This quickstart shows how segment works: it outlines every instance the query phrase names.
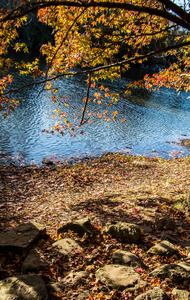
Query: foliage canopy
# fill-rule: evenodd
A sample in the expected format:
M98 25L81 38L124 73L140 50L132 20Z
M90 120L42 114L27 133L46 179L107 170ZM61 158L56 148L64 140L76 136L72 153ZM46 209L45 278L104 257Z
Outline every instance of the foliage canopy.
M4 116L13 111L18 102L14 97L25 84L12 88L13 78L9 73L10 68L16 68L21 76L33 75L34 82L29 84L38 84L43 85L42 90L52 91L53 102L64 101L65 105L69 105L69 99L64 99L54 87L54 81L60 77L87 74L87 92L80 115L79 127L86 122L91 122L92 112L88 111L88 101L95 101L99 107L102 103L108 107L118 100L118 95L112 93L100 83L107 78L113 80L117 78L134 63L145 64L152 56L155 65L164 64L164 68L152 76L146 75L142 81L136 82L126 88L126 94L130 92L131 87L139 86L151 90L164 86L178 90L190 91L190 59L189 52L190 38L189 34L190 28L190 15L187 8L168 0L68 0L64 1L60 0L37 0L23 1L14 0L1 7L0 14L0 70L3 75L0 81L0 110L4 111ZM30 53L29 39L24 41L20 39L20 33L34 17L39 24L44 24L44 32L39 49L39 54L32 61L16 60L15 55L10 55L11 51L23 53ZM58 116L66 123L62 127L58 121L54 129L62 134L64 129L69 128L73 130L77 127L74 120L72 125L68 120L65 112L57 110L53 118ZM43 39L47 28L51 28L53 39ZM105 107L102 113L97 116L102 116L108 121L110 120ZM40 60L42 56L46 61L46 69L40 68ZM92 99L89 98L90 89L96 88ZM112 115L114 119L118 118L116 110Z

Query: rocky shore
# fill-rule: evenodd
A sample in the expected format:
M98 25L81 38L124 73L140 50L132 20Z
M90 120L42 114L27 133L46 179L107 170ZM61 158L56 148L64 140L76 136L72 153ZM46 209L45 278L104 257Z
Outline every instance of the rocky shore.
M58 241L51 243L46 243L46 247L41 247L42 240L47 241L46 228L40 224L33 222L24 223L11 230L0 234L1 274L4 270L4 264L8 254L17 257L17 268L12 277L7 277L0 281L0 299L12 300L21 299L35 300L58 299L130 299L141 300L146 299L155 300L173 299L186 300L190 298L189 286L190 282L190 242L185 244L179 241L172 243L168 240L174 241L174 237L167 235L163 236L164 240L155 242L154 246L148 245L142 228L132 223L118 222L107 223L102 229L92 225L88 217L61 225L57 231ZM150 266L150 261L158 260L156 266ZM136 245L133 251L128 250L129 244L132 248Z
M94 158L74 164L47 166L39 168L7 166L1 166L0 173L1 177L0 222L1 229L0 238L0 299L44 299L103 300L176 299L185 300L190 298L189 290L190 282L190 245L189 192L190 188L189 165L189 158L166 160L155 158L136 157L109 154L102 158Z

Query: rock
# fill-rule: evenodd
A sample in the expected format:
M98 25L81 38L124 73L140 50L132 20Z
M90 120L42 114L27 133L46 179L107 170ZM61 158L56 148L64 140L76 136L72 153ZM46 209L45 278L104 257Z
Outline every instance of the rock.
M25 223L21 224L15 228L6 232L1 233L0 236L0 251L9 251L7 250L16 251L21 251L26 249L34 243L38 241L42 235L43 234L45 234L46 230L45 226L42 225L35 222L28 222L30 223Z
M147 169L151 167L151 164L145 161L142 161L134 160L132 163L133 166L136 167L144 169Z
M28 275L23 275L12 277L10 277L0 281L0 299L3 300L44 300L48 299L48 295L47 290L45 284L43 280L39 275L34 274L30 274Z
M187 242L181 242L181 246L185 248L186 250L190 252L190 241L185 241Z
M53 165L53 161L52 161L49 159L45 157L42 159L42 163L46 165Z
M149 276L151 277L155 277L153 276L159 277L165 279L163 278L168 278L172 281L176 282L177 283L181 282L190 278L190 273L184 268L183 267L176 264L166 264L162 266L158 268L157 268L150 273Z
M181 141L181 145L189 149L190 151L190 139L184 139Z
M52 246L58 248L59 253L61 253L61 254L69 256L75 253L75 251L83 251L83 248L74 240L70 238L64 238L66 239L62 239L52 244Z
M171 228L172 230L175 226L175 224L173 220L168 216L162 216L159 214L157 214L155 218L155 224L159 230L167 229L167 230Z
M138 243L141 239L141 230L139 226L134 224L123 222L120 221L116 223L107 223L104 228L103 230L106 234L110 234L113 237L126 243Z
M151 290L150 290L147 292L141 295L137 296L134 300L168 300L170 299L164 291L159 288L155 288Z
M142 267L143 264L139 257L138 257L134 254L128 251L124 250L121 250L119 249L115 251L112 257L113 261L115 264L128 265L134 267Z
M171 235L167 234L168 233L163 232L161 236L162 241L166 240L172 243L178 243L179 242L176 238Z
M189 300L190 298L190 292L186 291L187 290L182 290L174 288L174 290L173 288L171 295L172 293L172 299L175 300Z
M54 282L49 284L48 283L48 288L54 292L56 293L60 293L64 291L65 285L61 282Z
M144 225L140 225L140 228L144 231L142 232L148 233L152 233L153 232L153 228L152 230L151 226Z
M21 270L22 273L33 272L44 269L46 266L47 268L47 263L43 262L40 256L40 253L38 248L34 248L36 249L31 249L27 256L22 265Z
M185 270L186 268L186 271L190 272L190 263L185 262L182 262L178 263L178 265L184 268Z
M98 270L97 269L96 275L97 279L99 279L105 285L113 287L113 288L126 289L126 291L133 291L143 287L147 284L146 283L141 277L138 273L136 273L132 267L129 267L116 264L111 264L103 267Z
M150 248L147 252L149 254L156 255L171 256L178 253L177 247L176 249L173 244L168 241L165 240L161 242Z
M89 276L89 272L87 271L81 271L77 272L72 272L65 277L63 281L66 284L74 285L78 285L80 283L84 282Z
M58 236L59 234L65 232L72 231L78 234L81 238L85 233L90 234L92 233L92 226L88 217L82 219L74 221L75 222L70 222L58 228L57 232Z
M77 296L72 299L74 300L86 300L91 298L91 296L88 290L85 291L81 293Z

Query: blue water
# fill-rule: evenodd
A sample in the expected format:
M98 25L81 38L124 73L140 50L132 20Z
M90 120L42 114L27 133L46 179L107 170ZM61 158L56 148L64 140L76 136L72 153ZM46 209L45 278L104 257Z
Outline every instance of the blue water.
M66 132L63 137L60 135L42 133L43 130L50 130L56 121L52 117L56 108L63 108L66 113L71 115L73 112L80 111L84 105L83 98L86 97L86 78L82 77L75 78L59 79L56 84L63 98L68 94L71 106L67 108L64 104L60 106L53 104L50 94L43 93L39 93L41 87L33 88L26 88L19 93L19 97L20 103L13 114L5 119L0 115L1 132L0 130L0 162L9 162L14 159L21 164L33 162L37 164L41 163L43 157L54 157L54 159L59 159L73 157L80 157L88 155L97 155L107 151L113 152L122 151L125 153L164 157L169 158L175 156L187 156L190 152L185 148L180 145L180 140L184 138L190 138L190 102L189 95L183 92L179 94L172 90L164 89L151 93L147 91L137 90L128 96L124 95L125 85L133 79L129 78L123 78L114 83L108 82L104 83L111 91L120 93L119 101L110 108L110 114L117 109L118 113L118 120L107 122L101 119L96 119L90 124L85 124L81 129L84 133L82 134L78 133L75 137L71 137L69 132ZM90 102L89 106L91 110L96 108L94 104ZM91 93L90 98L93 98L94 89ZM125 122L119 121L125 117Z

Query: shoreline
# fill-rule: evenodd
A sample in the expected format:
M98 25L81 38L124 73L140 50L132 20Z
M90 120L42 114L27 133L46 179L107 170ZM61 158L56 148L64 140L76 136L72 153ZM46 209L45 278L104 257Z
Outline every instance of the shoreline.
M138 215L142 222L144 219L145 224L154 223L153 217L147 216L152 209L151 215L157 214L154 210L154 206L165 207L166 211L174 208L182 211L190 188L190 182L189 169L190 157L167 159L119 154L112 155L108 154L97 158L94 157L84 161L79 161L73 164L68 163L50 166L33 167L5 166L0 166L0 173L1 185L0 183L1 197L0 203L1 209L1 224L2 230L7 229L29 220L35 220L40 223L51 222L47 227L50 231L50 234L55 235L55 230L59 223L92 214L92 219L98 220L100 226L112 219L107 212L105 217L94 208L102 201L107 208L107 204L118 207L122 215L117 215L117 219L124 218L125 212L121 207L126 207L134 215L133 208L139 207L139 211ZM112 216L112 208L107 209ZM149 204L144 206L144 202Z

